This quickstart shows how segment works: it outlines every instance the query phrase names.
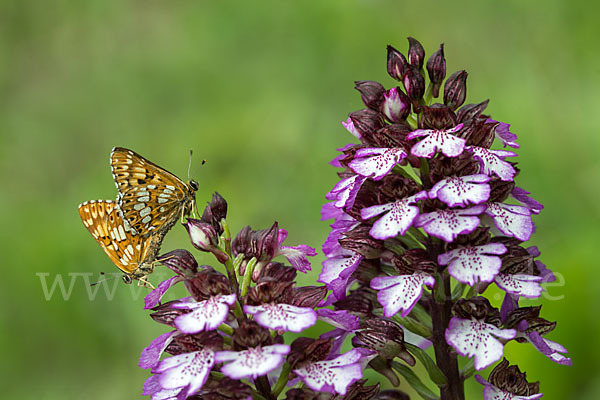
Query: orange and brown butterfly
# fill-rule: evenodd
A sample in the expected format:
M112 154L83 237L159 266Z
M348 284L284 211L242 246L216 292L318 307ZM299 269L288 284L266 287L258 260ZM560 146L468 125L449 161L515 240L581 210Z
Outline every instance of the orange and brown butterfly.
M173 174L160 167L131 150L115 146L111 154L111 165L113 177L119 193L118 198L119 205L124 219L129 222L132 228L143 237L147 237L159 233L163 235L181 218L183 223L183 216L188 216L195 206L195 193L198 189L198 183L193 180L186 183Z
M146 281L145 277L153 272L155 259L159 251L164 234L152 235L149 239L135 233L128 224L120 215L117 203L109 200L86 201L79 205L79 213L84 225L113 262L124 274L123 279L125 283L131 283L134 279L145 285L151 285Z

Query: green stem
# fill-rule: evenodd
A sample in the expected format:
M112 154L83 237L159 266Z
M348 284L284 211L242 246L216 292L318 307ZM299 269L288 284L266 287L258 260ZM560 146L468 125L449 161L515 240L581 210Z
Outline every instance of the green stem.
M240 297L244 297L247 294L250 283L252 279L252 275L255 267L257 263L257 259L254 257L247 263L246 267L243 280L242 282L242 286L240 292Z
M279 379L273 387L272 392L276 399L286 386L291 368L290 364L286 362L283 366L281 372Z
M228 325L226 324L222 324L217 328L221 331L226 334L230 336L232 336L234 332L234 329Z

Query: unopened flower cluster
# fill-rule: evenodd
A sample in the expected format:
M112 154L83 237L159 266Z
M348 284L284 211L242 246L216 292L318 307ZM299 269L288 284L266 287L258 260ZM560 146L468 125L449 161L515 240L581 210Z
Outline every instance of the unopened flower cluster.
M283 395L290 399L317 398L371 398L379 392L379 385L366 386L362 374L363 368L374 356L374 352L363 347L344 352L340 351L341 342L348 332L358 329L358 318L345 311L334 311L319 306L328 294L325 286L296 287L295 283L296 273L311 270L307 257L316 255L315 249L305 245L291 247L282 245L288 233L275 223L268 229L256 231L247 226L231 241L226 221L227 203L216 193L200 219L188 219L185 225L193 246L202 252L210 252L225 267L226 275L209 266L200 266L188 250L174 250L160 257L161 262L176 273L173 277L163 282L145 297L145 308L152 309L151 318L170 328L142 351L139 366L150 370L152 374L144 384L144 394L155 400L178 399L273 399ZM317 339L301 337L289 344L284 343L284 332L301 332L315 324L319 319L330 325L331 331ZM177 283L183 283L190 296L177 300L160 303L164 294ZM288 261L290 265L285 265L275 258Z
M387 73L396 81L390 89L373 80L355 82L365 108L351 113L343 125L357 141L338 149L340 153L330 164L342 168L339 181L326 197L330 201L322 207L323 220L334 219L329 236L323 247L326 258L319 280L334 292L326 303L359 317L360 328L366 328L375 320L388 324L399 323L394 337L429 340L434 346L435 362L425 353L411 347L411 353L418 355L439 388L442 399L464 399L463 380L499 361L487 380L477 374L476 379L482 384L485 399L536 399L541 397L538 384L528 383L523 372L503 358L505 344L511 340L532 345L550 360L563 365L571 365L565 347L546 338L557 324L540 317L540 307L520 307L519 299L541 297L544 283L555 280L553 273L538 259L540 252L536 247L526 245L535 229L532 218L544 208L514 181L520 171L515 162L517 139L507 123L498 121L485 114L488 101L465 105L467 72L458 70L446 79L446 64L443 45L425 61L425 51L417 40L410 38L407 57L389 45L387 51ZM439 396L414 380L411 371L391 357L379 357L380 363L370 363L396 385L401 374L424 396ZM489 285L495 285L506 294L499 310L484 296ZM352 340L357 348L369 347L384 354L359 334ZM471 358L471 370L458 371L457 355ZM402 358L410 365L415 364L410 355Z

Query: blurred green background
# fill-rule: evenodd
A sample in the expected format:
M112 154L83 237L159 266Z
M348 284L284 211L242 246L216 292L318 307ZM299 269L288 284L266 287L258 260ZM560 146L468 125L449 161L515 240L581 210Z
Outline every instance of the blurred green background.
M185 179L190 148L194 148L193 176L202 184L197 199L204 205L216 189L230 202L229 222L234 233L247 224L261 230L276 220L290 232L287 244L305 243L319 249L328 232L328 224L319 220L323 196L336 182L335 170L327 164L337 149L353 139L339 124L349 112L361 108L360 96L353 88L353 80L370 79L393 85L385 66L387 43L406 51L408 35L418 38L430 55L444 41L449 74L458 69L468 70L468 103L492 99L487 110L494 118L511 123L520 140L518 184L547 206L534 220L538 229L531 242L540 246L543 262L560 274L559 285L550 288L541 314L559 325L548 337L567 346L575 363L572 368L556 365L527 345L508 344L505 354L534 380L539 380L546 398L600 399L600 332L597 248L599 236L600 67L598 5L582 1L385 1L381 0L273 1L5 1L0 2L0 142L3 276L0 293L2 308L0 324L2 398L20 399L138 399L147 373L136 366L140 350L165 329L152 321L142 309L144 289L108 282L114 296L100 290L92 301L85 280L98 280L100 271L117 271L84 228L76 209L81 201L116 197L107 159L113 146L129 147ZM58 290L46 301L39 273L51 284L59 273L69 289L70 275L75 277L70 297L65 300ZM189 246L183 229L176 227L165 239L163 250ZM481 398L481 385L470 384L467 398ZM156 283L168 276L162 266L151 280ZM323 257L319 254L312 267L318 271Z

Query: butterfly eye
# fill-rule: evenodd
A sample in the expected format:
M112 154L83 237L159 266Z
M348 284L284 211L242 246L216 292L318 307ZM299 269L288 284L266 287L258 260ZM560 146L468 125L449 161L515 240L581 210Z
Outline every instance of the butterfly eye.
M132 278L128 275L124 275L123 274L122 279L125 284L131 284L132 282Z
M189 182L189 186L195 191L197 191L199 188L199 186L197 182L193 180L192 180Z

